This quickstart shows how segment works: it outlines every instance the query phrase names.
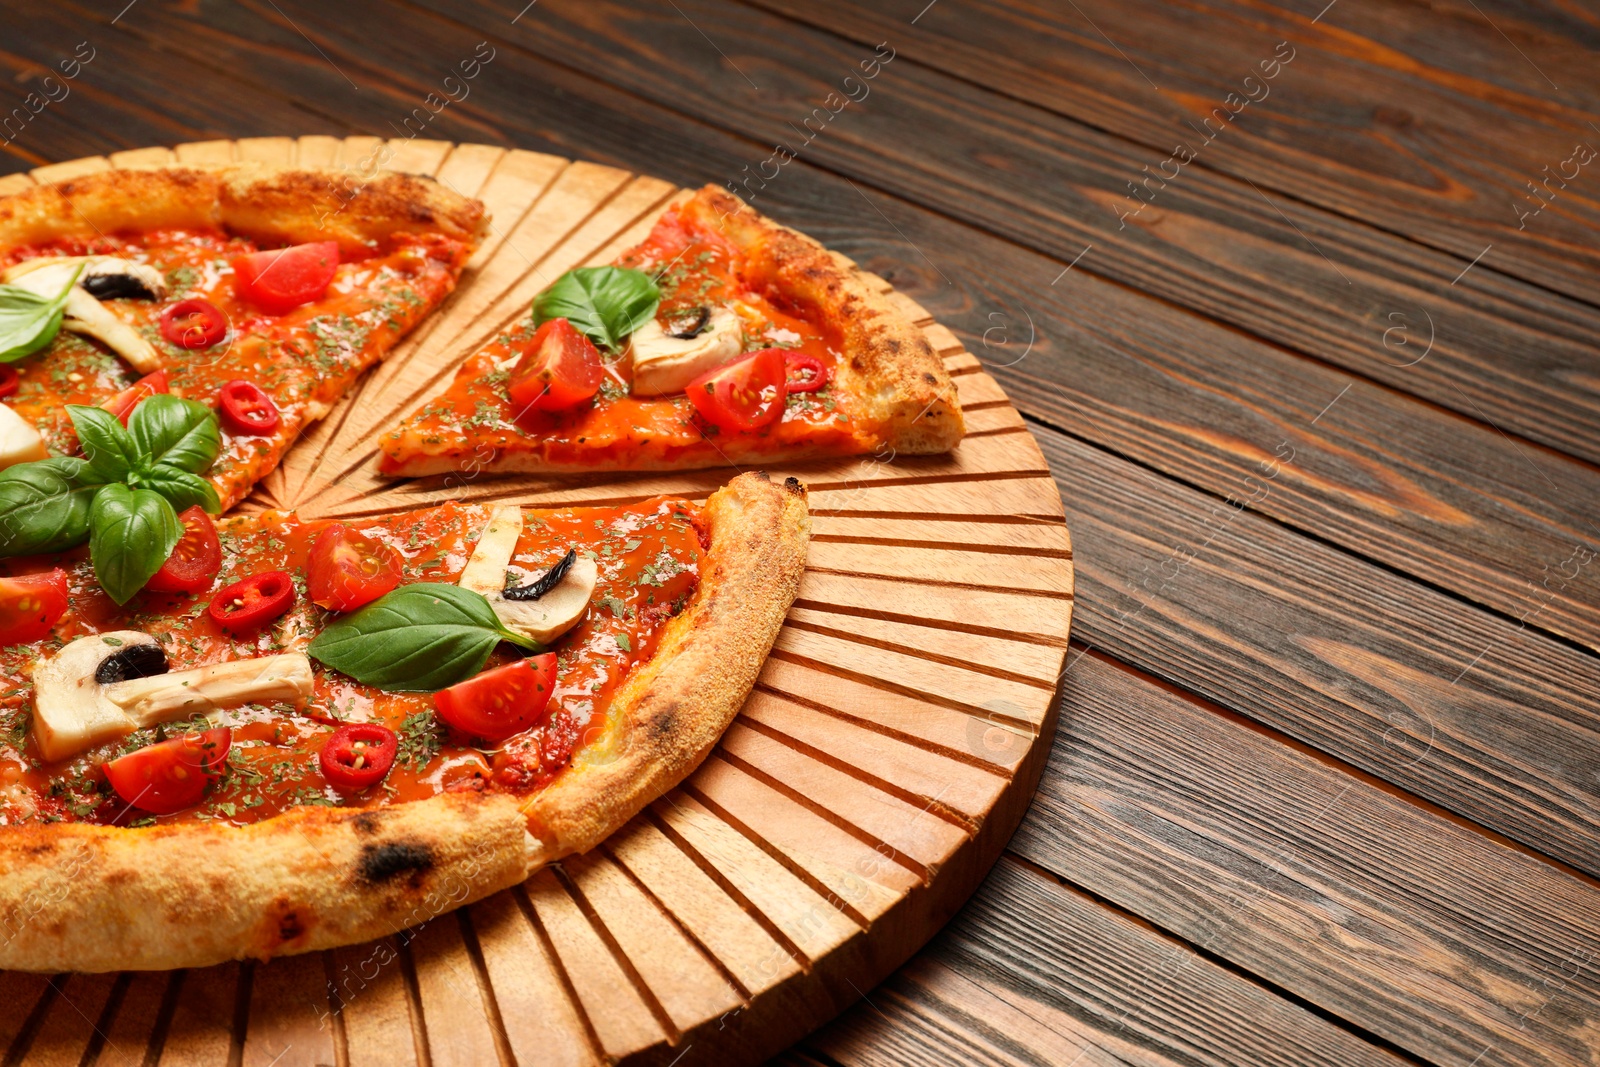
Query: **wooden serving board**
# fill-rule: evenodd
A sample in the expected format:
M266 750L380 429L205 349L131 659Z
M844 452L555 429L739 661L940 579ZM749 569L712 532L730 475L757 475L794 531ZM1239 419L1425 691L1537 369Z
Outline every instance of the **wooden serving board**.
M713 754L691 778L591 854L565 861L512 889L397 937L337 951L190 971L44 976L0 972L0 1040L8 1064L483 1065L752 1063L790 1044L858 999L925 942L966 900L1008 841L1030 801L1050 745L1072 611L1073 569L1061 501L1039 448L1002 391L961 343L908 298L892 295L920 324L956 379L970 434L951 456L827 461L788 469L809 485L815 531L802 590L752 696ZM295 508L308 517L367 516L455 499L544 505L625 502L668 491L703 499L730 471L570 478L453 476L404 482L382 480L373 469L375 437L437 390L477 344L526 312L532 296L569 267L607 261L642 237L680 188L614 168L484 145L313 136L204 142L71 161L0 179L0 194L103 169L246 160L344 170L357 182L375 166L427 175L490 206L494 230L451 299L314 429L241 507Z

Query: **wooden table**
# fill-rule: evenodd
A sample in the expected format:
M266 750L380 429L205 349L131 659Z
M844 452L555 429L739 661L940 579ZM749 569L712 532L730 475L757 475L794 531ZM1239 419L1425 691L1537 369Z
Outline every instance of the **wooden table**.
M1029 819L968 909L901 972L787 1056L787 1063L1600 1064L1600 352L1599 14L1581 2L1310 0L903 2L677 0L665 5L594 2L192 3L7 4L4 171L138 146L254 134L361 133L503 143L620 165L680 183L721 182L887 278L957 332L1023 410L1052 465L1074 534L1079 603L1054 752Z

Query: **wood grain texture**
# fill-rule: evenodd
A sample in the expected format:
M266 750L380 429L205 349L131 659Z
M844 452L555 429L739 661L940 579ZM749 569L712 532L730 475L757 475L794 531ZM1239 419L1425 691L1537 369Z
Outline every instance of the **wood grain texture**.
M387 1062L451 1065L529 1062L725 1063L754 1061L790 1043L850 1002L846 990L874 984L934 932L983 877L1024 812L1054 728L1052 697L1071 631L1072 548L1042 454L1016 416L995 421L947 457L818 461L793 470L815 487L820 518L836 523L819 541L806 596L778 641L786 656L701 770L595 853L543 870L521 888L374 944L187 974L160 990L144 985L120 1014L135 975L58 976L41 985L21 977L9 1029L10 1056L68 1064L121 1053L105 1027L144 1043L145 1059L181 1062L227 1057L245 1065ZM431 142L266 138L178 143L169 160L294 162L304 155L361 173L389 165L443 173L500 201L510 227L469 272L434 326L399 348L250 498L258 506L296 506L304 514L376 514L447 496L554 504L635 500L669 491L703 498L728 471L399 483L378 481L364 464L376 435L551 278L575 264L605 259L642 238L677 188L661 180L548 156ZM998 412L1006 397L953 336L927 322L931 341L955 373L959 391ZM869 605L835 579L853 571L878 584ZM44 178L114 165L99 158L53 165ZM929 583L963 587L929 612ZM132 165L157 165L163 157L139 152ZM996 517L1028 530L990 531ZM786 693L806 673L819 683Z

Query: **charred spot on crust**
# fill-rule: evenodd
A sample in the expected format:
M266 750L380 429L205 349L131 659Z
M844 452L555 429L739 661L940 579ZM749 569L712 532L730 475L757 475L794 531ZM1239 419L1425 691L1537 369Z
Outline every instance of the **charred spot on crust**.
M884 339L883 344L888 351L894 354L899 354L901 350L902 346L899 339L891 336Z
M801 496L805 495L806 491L804 486L796 477L786 477L783 488L792 495Z
M661 741L669 737L673 732L677 724L675 711L671 709L666 709L657 714L650 722L649 729L652 740Z
M381 821L374 812L364 812L354 817L351 823L357 832L366 835L374 834L380 829Z
M278 917L278 936L281 942L290 942L296 940L306 932L306 927L301 921L299 914L293 910L289 910Z
M922 375L923 378L927 384L934 385L938 385L938 378L931 372L924 371Z
M414 886L422 874L433 868L435 861L431 849L424 845L405 842L364 846L358 865L359 877L365 884L376 885L388 882L405 875L410 875Z

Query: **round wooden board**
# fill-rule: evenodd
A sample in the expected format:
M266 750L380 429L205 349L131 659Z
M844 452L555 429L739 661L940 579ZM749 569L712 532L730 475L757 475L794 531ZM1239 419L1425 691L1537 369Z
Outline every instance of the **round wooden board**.
M1030 802L1054 731L1054 696L1070 629L1074 569L1061 502L1040 450L1003 393L955 337L906 297L893 296L920 324L956 379L970 434L951 456L828 461L789 469L810 487L815 535L801 592L749 702L705 765L592 854L568 860L514 888L396 938L336 951L186 972L43 976L0 972L0 1040L8 1063L448 1065L755 1062L795 1041L855 1001L915 951L961 906L998 856ZM685 192L663 181L589 163L483 145L316 136L204 142L82 159L0 179L0 195L102 169L245 160L346 170L357 182L375 167L426 174L489 205L495 226L454 296L296 446L242 507L295 508L308 517L355 516L410 509L449 499L545 505L624 502L668 491L701 499L731 472L554 479L451 477L394 483L375 475L373 439L448 381L460 358L525 311L533 294L571 266L606 262L645 235L662 208Z

